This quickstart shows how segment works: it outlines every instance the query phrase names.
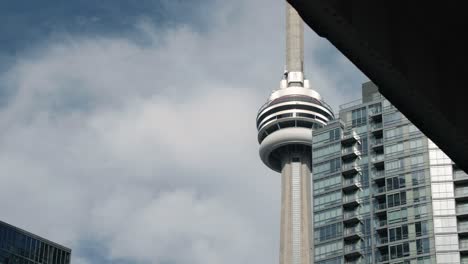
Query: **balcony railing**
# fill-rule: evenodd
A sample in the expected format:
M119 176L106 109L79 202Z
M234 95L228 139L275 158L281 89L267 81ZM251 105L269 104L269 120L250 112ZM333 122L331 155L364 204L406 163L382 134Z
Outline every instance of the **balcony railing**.
M344 211L343 216L345 220L348 219L349 219L359 216L359 212L356 210L357 211L345 212Z
M351 131L350 131L343 133L343 136L341 140L344 145L357 142L360 138L358 134L353 130Z
M383 219L385 220L381 220L375 221L375 225L378 227L383 227L387 225L387 220Z
M384 262L389 260L389 255L387 254L385 255L376 255L376 258L377 262Z
M365 262L359 259L357 260L349 261L345 261L345 264L364 264Z
M375 123L371 124L371 130L376 130L381 129L383 128L383 124L379 122L380 123Z
M377 138L379 139L375 139L371 141L371 145L379 145L383 144L383 138Z
M372 108L374 109L369 109L368 113L370 114L368 115L375 115L380 114L382 113L382 109L380 108Z
M346 155L354 153L358 154L360 152L358 148L354 146L350 147L344 148L342 150L342 155Z
M384 155L378 155L373 157L372 156L371 160L373 163L380 162L384 160Z
M374 206L375 210L383 210L387 208L387 207L386 203L379 203Z
M460 239L459 244L460 249L468 249L468 241L466 240L461 240Z
M352 177L354 178L345 179L343 180L343 184L344 186L353 185L355 184L358 185L360 184L360 179L357 177Z
M468 176L465 172L461 171L455 171L454 174L454 178L457 179L468 178Z
M468 196L468 188L455 188L455 196Z
M349 228L345 228L344 231L344 235L347 236L357 234L362 234L362 228L360 226L356 226L356 227Z
M388 237L376 237L376 241L377 245L381 245L389 243L388 242Z
M458 231L461 232L468 232L468 222L459 222L458 225Z
M373 178L377 178L384 177L385 175L385 171L383 170L375 170L371 172L373 173L372 174Z
M380 194L386 192L386 186L381 186L376 188L376 193Z
M362 247L361 243L354 243L356 244L346 245L345 244L344 248L345 253L348 253L356 251L360 251L362 248Z
M347 170L359 167L359 164L356 162L353 162L349 163L343 163L342 166L342 170Z
M350 195L347 195L343 196L343 201L344 203L351 202L358 200L360 197L358 195L354 194Z
M468 204L466 205L457 205L456 209L456 213L459 214L463 214L468 213Z

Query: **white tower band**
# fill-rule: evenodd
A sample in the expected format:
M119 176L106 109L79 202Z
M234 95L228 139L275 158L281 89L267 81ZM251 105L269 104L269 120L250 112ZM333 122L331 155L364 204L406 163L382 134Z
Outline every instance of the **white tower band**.
M260 144L260 156L265 165L273 170L281 173L282 181L282 193L280 243L280 264L308 264L313 263L313 232L312 191L310 178L311 174L312 155L311 151L312 137L312 130L324 126L334 118L331 108L325 103L317 92L311 89L308 80L304 79L303 67L304 53L303 21L295 10L287 3L286 15L287 19L286 56L286 71L280 84L280 88L272 93L267 103L260 108L257 117L258 140Z

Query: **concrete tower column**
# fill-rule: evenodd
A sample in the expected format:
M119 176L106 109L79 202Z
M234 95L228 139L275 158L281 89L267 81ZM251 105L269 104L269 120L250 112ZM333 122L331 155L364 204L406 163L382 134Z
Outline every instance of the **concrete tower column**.
M312 245L310 240L313 236L311 223L312 217L311 210L310 179L310 167L311 159L309 151L303 152L286 152L282 159L282 169L281 173L282 183L281 226L280 229L280 264L310 264L313 257L311 250Z
M309 82L304 77L303 69L304 51L303 45L304 38L303 34L304 28L302 19L288 3L286 9L287 24L286 49L286 64L287 70L280 83L280 89L273 92L267 102L259 110L256 121L260 146L259 153L264 164L275 171L281 173L282 185L282 191L280 235L280 264L310 264L314 262L314 249L312 201L311 175L312 153L312 130L325 126L329 121L334 119L333 111L322 99L318 93L310 88Z
M288 72L303 72L304 50L304 27L302 19L294 8L288 3L286 3L286 42L286 63Z

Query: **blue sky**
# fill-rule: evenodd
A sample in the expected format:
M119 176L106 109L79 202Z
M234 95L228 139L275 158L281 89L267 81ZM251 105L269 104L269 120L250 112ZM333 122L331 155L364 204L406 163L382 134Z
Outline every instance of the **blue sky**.
M211 1L117 1L105 0L47 1L3 1L0 7L0 182L9 183L0 185L0 208L3 220L72 248L73 264L102 263L154 263L158 264L213 263L272 263L278 260L279 232L279 177L261 164L257 150L255 122L256 111L265 101L271 91L278 88L284 65L284 3L264 0ZM312 84L333 107L360 97L360 85L367 79L327 41L306 28L306 74Z

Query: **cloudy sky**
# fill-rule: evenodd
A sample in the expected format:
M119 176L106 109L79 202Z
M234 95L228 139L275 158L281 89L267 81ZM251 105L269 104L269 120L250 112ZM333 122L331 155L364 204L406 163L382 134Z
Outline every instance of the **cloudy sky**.
M0 219L73 249L72 264L100 263L185 264L276 263L278 258L279 234L280 177L262 165L257 150L255 120L256 112L272 91L277 88L284 68L284 2L267 0L197 0L151 0L129 1L118 0L40 1L15 0L0 2ZM306 27L306 74L312 84L333 107L360 97L360 84L368 79L331 45Z

